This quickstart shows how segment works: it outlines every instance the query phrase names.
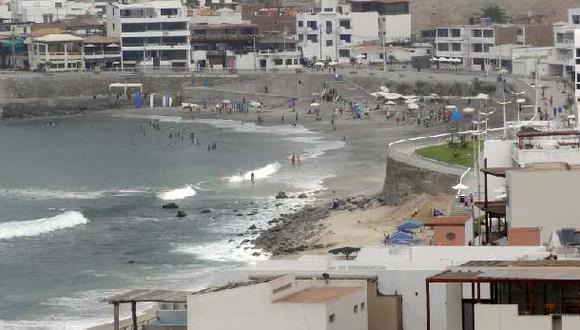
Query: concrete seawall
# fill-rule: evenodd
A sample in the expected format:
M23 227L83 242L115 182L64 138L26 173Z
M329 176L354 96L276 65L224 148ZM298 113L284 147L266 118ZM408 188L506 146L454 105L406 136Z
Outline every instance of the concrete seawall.
M387 157L385 181L383 188L383 197L386 204L395 206L403 204L408 198L414 195L425 193L430 194L448 193L453 193L452 187L459 182L461 175L468 169L462 166L451 165L424 158L414 154L414 150L419 147L445 143L448 136L444 135L416 140L412 139L392 143L387 149Z

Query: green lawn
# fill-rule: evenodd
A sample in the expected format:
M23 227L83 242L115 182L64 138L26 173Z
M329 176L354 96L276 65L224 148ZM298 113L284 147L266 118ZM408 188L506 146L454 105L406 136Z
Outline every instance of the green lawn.
M417 155L439 161L444 163L453 164L459 165L467 167L473 167L473 142L467 142L467 145L463 148L457 149L458 153L457 155L453 155L453 149L447 144L433 146L417 149L415 152Z

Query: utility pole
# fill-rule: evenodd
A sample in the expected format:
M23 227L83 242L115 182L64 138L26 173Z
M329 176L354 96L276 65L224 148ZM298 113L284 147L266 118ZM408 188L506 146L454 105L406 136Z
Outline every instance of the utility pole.
M385 40L385 36L384 32L380 32L382 33L382 39L383 57L383 71L386 72L387 72L387 66L386 68L387 60L386 45Z
M319 30L319 61L322 61L322 25L320 24L318 24Z
M254 62L254 71L258 70L257 69L257 65L256 60L257 62L256 45L256 33L254 33L253 36L253 44Z
M284 24L283 37L283 52L287 51L286 50L286 24Z

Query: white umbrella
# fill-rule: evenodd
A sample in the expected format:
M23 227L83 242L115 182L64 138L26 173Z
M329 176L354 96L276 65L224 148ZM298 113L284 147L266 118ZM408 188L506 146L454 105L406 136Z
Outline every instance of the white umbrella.
M396 105L397 103L393 101L389 101L384 104L391 105Z
M458 58L453 58L449 59L449 61L454 63L458 63L462 62L462 60Z
M440 97L439 96L439 95L435 93L431 93L430 96L436 98Z
M472 113L476 110L474 108L466 107L465 109L464 107L462 111L465 113Z
M417 99L408 99L404 101L406 104L413 104L417 102L419 100Z
M375 93L370 93L370 95L374 97L378 97L381 96L379 92L373 92Z
M330 66L335 66L339 64L338 62L332 61L327 64Z
M366 55L362 54L360 54L356 56L356 58L361 59L366 59Z
M549 248L553 249L560 248L562 245L558 234L556 230L557 229L553 229L551 233L551 234L549 242Z
M84 47L96 47L96 45L92 44L85 44Z
M402 97L408 100L411 99L417 99L417 96L415 95L405 95L407 96L404 96Z
M390 91L389 88L388 88L385 86L380 86L380 91L387 93L391 92Z
M517 98L516 103L524 103L527 101L524 99L518 99Z
M224 99L223 101L222 99L222 103L227 104L231 103L231 101L227 99Z
M469 187L461 183L459 183L456 185L451 187L455 190L465 190L469 188Z
M384 93L383 96L384 97L387 99L392 100L394 100L402 98L402 95L397 93Z
M120 47L121 46L115 43L112 43L108 45L105 47L114 48Z
M319 103L313 102L315 103L311 103L310 106L311 107L318 107L321 105Z
M439 58L438 61L441 62L448 62L449 60L449 59L443 56Z
M323 62L319 61L317 62L316 62L312 65L317 66L324 66L325 64Z
M570 119L574 119L577 117L574 115L570 115L566 118Z
M489 99L489 95L484 93L482 93L478 94L475 98L479 99L483 99L485 100Z
M434 57L430 58L431 63L432 62L435 62L439 60L437 59L439 58Z
M454 105L448 105L444 108L449 109L451 110L456 108L456 106Z
M411 109L419 109L419 105L415 103L410 103L409 105L408 103L408 108Z

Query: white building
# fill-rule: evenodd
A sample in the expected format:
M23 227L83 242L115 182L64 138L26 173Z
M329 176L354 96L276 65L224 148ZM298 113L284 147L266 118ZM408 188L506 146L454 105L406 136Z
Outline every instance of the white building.
M367 41L375 40L379 39L379 16L377 12L351 12L350 8L350 4L341 4L336 0L321 0L321 11L317 13L301 13L296 16L297 26L297 31L299 46L302 48L303 56L311 59L315 58L321 60L337 60L342 63L348 63L351 57L350 46Z
M352 12L377 12L379 15L379 42L388 44L393 43L404 43L409 41L411 37L411 18L409 2L405 1L358 0L357 0L349 0Z
M108 36L120 38L122 54L121 68L137 66L158 67L189 68L191 55L189 19L186 15L185 7L177 0L160 0L156 1L143 1L124 3L112 3L107 6L107 30Z
M334 256L306 255L294 260L270 260L259 262L255 265L242 270L243 276L259 276L293 274L304 277L319 276L323 273L328 273L331 279L351 276L376 276L378 280L376 292L382 297L389 297L396 302L392 309L379 309L374 312L369 304L369 330L390 329L381 323L375 327L377 318L387 316L395 320L402 320L402 325L396 321L392 323L404 329L425 329L427 324L425 306L425 279L456 265L472 260L518 260L527 259L534 260L543 259L547 254L544 247L514 246L507 247L491 246L468 247L464 246L426 246L404 247L362 248L354 259L346 260ZM452 329L459 321L454 318L448 318L446 311L449 296L455 298L455 292L447 292L444 286L431 289L432 330L443 330ZM367 296L370 305L372 300Z
M33 38L32 43L29 48L29 59L31 68L37 68L52 72L75 71L80 71L84 69L84 58L83 39L79 37L67 34L50 34L42 37Z
M18 22L49 23L54 22L71 16L96 15L98 10L97 10L93 3L87 2L70 1L64 0L12 0L11 4L12 16L12 20Z
M187 296L187 329L192 330L204 329L221 330L241 329L266 330L367 330L368 326L367 313L367 293L366 280L314 280L296 281L293 276L282 276L271 281L219 291L191 295Z

